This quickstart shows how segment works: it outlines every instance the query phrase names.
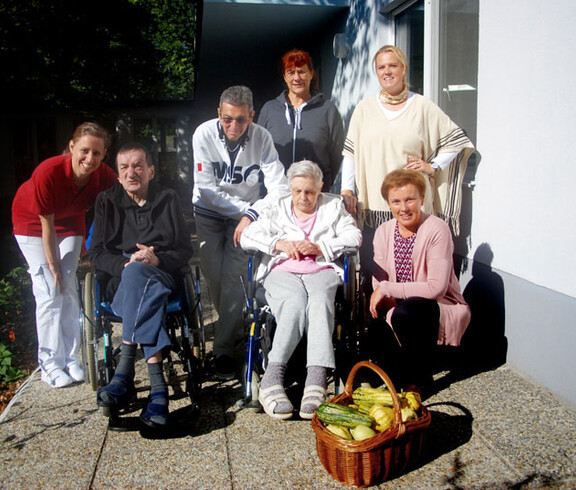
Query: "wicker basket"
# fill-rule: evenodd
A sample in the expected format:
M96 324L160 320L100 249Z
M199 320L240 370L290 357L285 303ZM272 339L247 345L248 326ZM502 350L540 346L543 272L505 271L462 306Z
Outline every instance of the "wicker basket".
M418 419L402 423L399 401L393 385L386 373L373 363L364 360L353 367L346 382L344 392L332 398L331 402L347 405L352 402L352 393L355 387L354 380L359 369L366 368L373 370L382 378L392 395L394 405L395 419L390 428L369 439L358 441L345 440L333 434L325 428L316 415L312 418L312 425L316 438L318 455L326 471L336 480L349 486L362 487L374 485L400 475L409 467L415 464L419 457L426 431L430 424L431 418L429 411L422 405L422 415Z

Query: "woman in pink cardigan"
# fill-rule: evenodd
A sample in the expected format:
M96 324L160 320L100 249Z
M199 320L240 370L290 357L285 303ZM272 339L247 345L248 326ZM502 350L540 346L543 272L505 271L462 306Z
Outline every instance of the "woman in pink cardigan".
M376 266L373 278L374 291L370 299L370 312L373 318L384 318L391 327L400 349L397 369L402 375L398 381L408 389L421 389L432 381L430 356L435 344L458 346L470 319L470 310L461 294L459 284L454 272L453 259L453 243L448 225L439 218L420 211L424 201L426 187L424 177L416 171L402 169L391 172L386 176L381 189L382 195L392 210L394 218L378 227L374 239L374 259ZM380 349L382 357L387 355L384 349Z

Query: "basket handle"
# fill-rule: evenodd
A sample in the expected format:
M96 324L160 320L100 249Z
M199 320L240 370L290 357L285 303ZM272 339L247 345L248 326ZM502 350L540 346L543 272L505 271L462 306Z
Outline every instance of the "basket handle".
M358 371L362 368L367 368L378 374L383 381L391 395L392 399L395 416L395 423L398 427L398 433L397 438L404 434L405 430L405 426L402 421L400 404L397 393L391 380L387 374L377 365L369 361L360 361L353 366L347 378L344 390L347 395L351 397L354 389L354 380Z

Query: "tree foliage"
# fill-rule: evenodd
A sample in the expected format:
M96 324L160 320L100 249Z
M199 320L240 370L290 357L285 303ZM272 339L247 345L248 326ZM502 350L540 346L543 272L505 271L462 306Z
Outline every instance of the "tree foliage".
M0 8L0 64L3 74L0 78L0 96L5 107L37 109L78 109L89 110L104 106L134 105L159 99L188 98L193 97L195 42L195 2L191 0L104 0L97 2L86 2L79 0L4 0Z

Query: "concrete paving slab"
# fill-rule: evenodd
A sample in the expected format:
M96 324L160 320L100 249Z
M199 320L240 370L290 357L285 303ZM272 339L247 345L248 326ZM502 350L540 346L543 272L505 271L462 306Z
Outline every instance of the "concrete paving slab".
M52 389L39 379L39 373L36 373L19 396L19 401L11 407L9 415L0 426L2 444L0 450L1 483L7 488L74 487L88 487L93 473L93 464L97 460L103 440L106 434L106 422L98 415L91 390L83 384L56 390Z
M223 383L214 379L210 367L206 372L199 414L191 412L189 399L178 389L170 391L170 428L163 433L142 429L137 419L148 392L148 377L144 361L140 358L137 364L136 384L139 390L139 400L121 419L133 422L137 430L118 432L109 430L108 421L95 404L95 393L85 383L56 391L40 381L38 372L18 394L0 426L0 488L101 488L284 489L345 488L325 471L317 455L315 435L308 420L277 421L254 409L241 408L236 402L243 397L242 384L235 380ZM425 402L433 415L427 442L417 467L397 478L374 487L384 489L506 489L576 488L576 411L506 366L464 377L442 372L437 378L438 391ZM203 283L205 314L210 338L216 318Z
M278 421L252 409L240 409L236 402L242 395L242 385L236 381L223 383L210 379L204 384L200 415L194 419L187 418L185 398L171 401L171 414L177 426L168 434L161 436L146 431L112 432L95 404L95 395L86 384L59 390L52 389L35 377L20 394L0 426L0 471L3 488L125 488L129 487L180 488L345 488L326 473L316 454L314 434L307 420ZM512 370L505 367L454 383L427 401L432 417L428 440L417 468L394 480L381 484L377 488L576 488L575 411L553 399L545 409L548 393L529 383ZM531 405L522 404L514 411L497 408L503 388L495 388L497 383L518 385L537 402ZM145 378L139 374L138 378L145 397ZM136 418L137 409L127 416Z

